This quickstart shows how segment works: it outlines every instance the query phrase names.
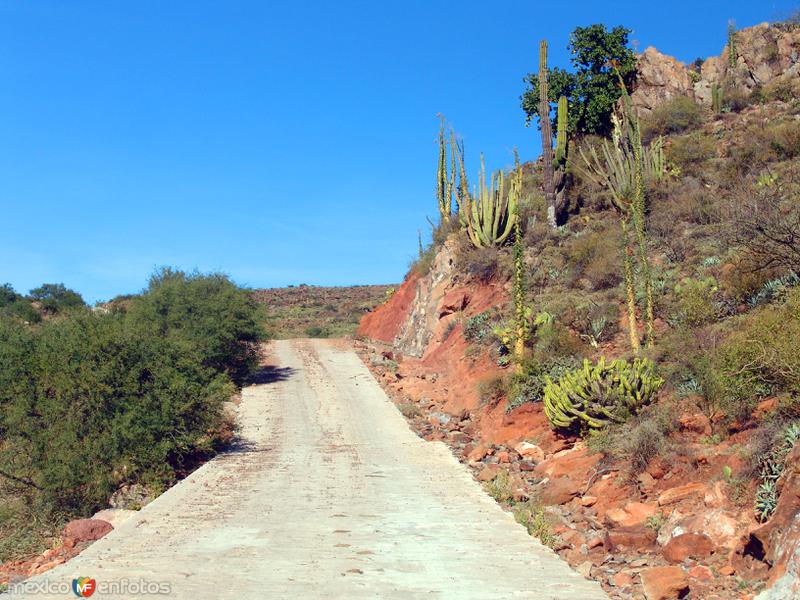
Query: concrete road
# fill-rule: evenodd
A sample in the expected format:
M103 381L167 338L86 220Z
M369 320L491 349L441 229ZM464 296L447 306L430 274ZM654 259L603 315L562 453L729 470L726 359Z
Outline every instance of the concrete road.
M97 590L92 598L275 599L487 599L590 600L607 598L598 584L584 579L527 533L485 493L443 444L422 441L415 435L354 352L339 342L295 340L274 342L271 351L278 365L264 372L259 383L244 389L240 410L241 442L238 447L206 464L71 561L28 581L27 598L75 597L70 587L74 576L94 578Z

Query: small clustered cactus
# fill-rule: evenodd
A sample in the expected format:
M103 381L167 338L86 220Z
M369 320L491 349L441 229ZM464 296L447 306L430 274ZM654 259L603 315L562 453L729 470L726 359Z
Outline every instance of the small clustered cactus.
M760 522L765 522L771 517L777 507L779 496L777 482L784 470L787 457L789 453L800 438L800 420L788 425L783 431L779 446L772 451L764 461L761 468L761 482L758 487L755 500L755 510L756 516Z
M552 428L584 432L602 428L611 423L620 423L625 421L650 402L665 380L656 375L654 363L645 358L635 358L632 364L620 358L607 363L602 357L594 366L586 359L582 368L567 372L555 383L547 376L544 391L544 409Z

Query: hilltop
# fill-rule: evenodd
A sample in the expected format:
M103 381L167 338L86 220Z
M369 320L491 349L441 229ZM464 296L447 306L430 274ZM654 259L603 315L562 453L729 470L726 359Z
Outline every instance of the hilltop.
M363 315L385 300L393 293L395 286L389 285L361 285L342 287L326 287L301 284L297 286L253 290L253 297L264 307L266 327L270 337L274 339L283 339L309 337L316 338L348 336L354 334Z

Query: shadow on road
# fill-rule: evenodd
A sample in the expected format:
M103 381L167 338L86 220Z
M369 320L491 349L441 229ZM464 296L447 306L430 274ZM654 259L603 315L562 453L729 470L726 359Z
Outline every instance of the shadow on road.
M285 381L295 373L295 369L288 367L279 367L268 365L261 368L248 379L247 383L250 385L258 385L267 384Z

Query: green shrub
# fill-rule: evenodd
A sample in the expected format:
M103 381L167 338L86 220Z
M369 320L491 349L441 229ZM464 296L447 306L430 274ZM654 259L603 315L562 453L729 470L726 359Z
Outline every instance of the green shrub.
M543 355L539 358L524 361L521 366L521 371L512 375L510 388L508 394L507 413L528 402L542 402L547 377L558 379L568 371L577 368L579 364L576 358L568 357L556 357Z
M201 275L197 273L189 274L165 268L155 273L151 278L146 293L132 300L128 312L129 319L145 330L147 335L167 337L191 351L199 363L216 371L226 373L239 386L258 363L258 343L264 335L258 319L258 305L247 291L238 287L225 276L220 274Z
M717 310L712 297L717 290L717 282L712 276L701 279L685 278L675 286L675 290L680 319L691 325L697 326L710 322L717 316Z
M491 314L488 310L468 318L464 322L463 331L465 339L470 342L482 342L491 331L490 322Z
M642 122L642 136L647 141L656 136L680 133L690 128L696 127L703 122L703 111L699 104L687 96L678 96L656 107Z
M773 125L767 128L764 135L771 149L778 159L783 160L793 158L800 155L800 123L796 122L786 122Z
M747 416L760 398L783 392L794 394L800 393L800 354L797 350L797 341L800 337L800 289L793 288L785 293L785 302L760 307L751 314L741 319L736 330L728 336L716 351L709 369L711 384L707 386L717 404L732 418L743 418Z
M613 422L624 422L648 404L663 383L663 379L655 375L654 364L646 359L635 359L632 364L620 359L607 363L602 357L595 366L585 360L582 368L568 372L555 383L547 377L544 393L544 408L551 426L556 429L585 432L591 429L599 429Z
M39 304L45 313L54 314L68 310L85 307L86 305L81 296L76 292L65 287L63 283L53 284L46 283L41 286L30 291L29 298Z
M690 134L672 138L666 146L666 152L667 160L680 168L682 172L693 174L702 170L703 163L717 154L715 141L699 132L695 132Z
M128 311L109 312L71 311L32 327L16 319L0 318L0 482L23 490L40 515L85 515L105 505L110 494L123 483L141 482L155 490L163 489L197 460L213 451L231 426L222 413L222 406L234 391L232 376L244 377L254 368L255 342L261 337L249 295L222 276L187 275L163 270L154 277L146 294L132 300Z
M207 448L206 434L221 424L221 406L234 390L227 377L197 363L178 343L167 338L145 334L119 316L85 313L47 323L35 331L19 325L5 323L0 333L0 470L40 491L42 507L77 514L103 506L116 484L132 480L171 481L187 456Z

